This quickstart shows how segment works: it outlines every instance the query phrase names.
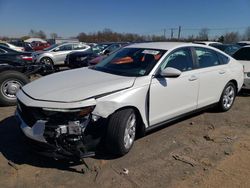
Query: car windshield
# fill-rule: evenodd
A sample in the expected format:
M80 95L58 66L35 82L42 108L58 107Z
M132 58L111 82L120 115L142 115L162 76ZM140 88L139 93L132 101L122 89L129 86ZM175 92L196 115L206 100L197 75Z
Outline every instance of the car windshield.
M160 50L140 48L123 48L113 53L106 58L101 62L94 67L93 68L93 69L113 74L125 76L143 76L149 74L149 73L159 60L166 52L166 50Z
M109 46L112 44L99 44L97 45L92 47L92 51L96 54L98 54L108 47Z
M44 49L44 51L49 51L59 46L59 44L53 44L55 45L51 45L50 47Z

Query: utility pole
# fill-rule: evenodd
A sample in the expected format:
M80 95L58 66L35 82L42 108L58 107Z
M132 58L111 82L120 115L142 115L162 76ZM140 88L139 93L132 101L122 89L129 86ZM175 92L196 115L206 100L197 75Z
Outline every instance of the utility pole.
M181 26L179 26L178 31L178 40L180 40L181 32Z
M173 39L174 29L175 28L171 28L171 39Z
M163 30L164 34L163 37L164 35L164 41L166 38L166 29Z

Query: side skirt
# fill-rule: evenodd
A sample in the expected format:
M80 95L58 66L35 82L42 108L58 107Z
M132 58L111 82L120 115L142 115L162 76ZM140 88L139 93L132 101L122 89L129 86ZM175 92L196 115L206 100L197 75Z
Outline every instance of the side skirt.
M213 104L203 107L187 113L180 115L170 119L164 121L153 125L150 125L150 126L146 128L146 132L148 132L156 128L159 128L161 126L166 125L175 121L186 117L191 115L205 110L211 108L215 107L217 104L218 103L213 103Z

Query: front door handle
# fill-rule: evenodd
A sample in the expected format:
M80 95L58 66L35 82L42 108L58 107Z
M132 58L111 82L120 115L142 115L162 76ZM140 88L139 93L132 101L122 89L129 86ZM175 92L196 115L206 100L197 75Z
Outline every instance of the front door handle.
M189 81L194 81L198 79L199 78L193 75L189 78Z

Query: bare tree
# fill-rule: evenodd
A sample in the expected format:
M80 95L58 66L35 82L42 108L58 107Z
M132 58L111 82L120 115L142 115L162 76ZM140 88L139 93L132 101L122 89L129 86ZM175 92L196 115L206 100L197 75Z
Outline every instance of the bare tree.
M32 37L38 37L44 39L46 39L46 35L44 31L40 30L41 31L38 31L31 29L29 33L29 36Z
M50 34L51 39L55 39L58 38L58 34L53 32L53 33Z
M209 29L207 28L202 28L199 33L198 38L199 40L203 40L207 41L209 37Z
M245 32L244 36L245 40L250 40L250 27L247 27L245 31Z
M235 43L235 42L239 41L239 39L240 37L238 32L228 32L230 33L226 33L224 36L224 42L227 43Z

